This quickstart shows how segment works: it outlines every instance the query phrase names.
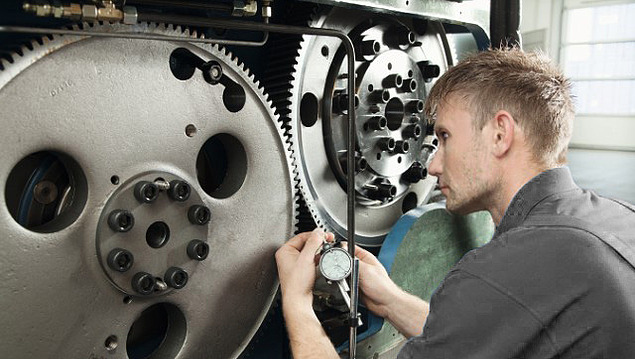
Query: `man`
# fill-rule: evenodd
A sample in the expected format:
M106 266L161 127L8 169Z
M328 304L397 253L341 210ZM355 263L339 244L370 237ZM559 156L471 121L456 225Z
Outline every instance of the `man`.
M524 53L517 49L483 51L471 56L452 68L437 81L426 102L426 113L434 121L439 146L428 172L437 177L449 211L462 214L480 210L488 210L498 227L490 243L465 255L452 269L433 295L429 304L404 292L394 284L376 258L362 248L355 248L360 261L360 286L363 303L373 312L385 318L409 339L398 358L633 358L635 350L635 208L625 203L603 198L577 187L564 163L574 115L568 80L541 55ZM276 253L283 297L283 310L295 359L314 358L338 358L311 308L315 253L324 239L330 239L333 235L315 231L294 237Z

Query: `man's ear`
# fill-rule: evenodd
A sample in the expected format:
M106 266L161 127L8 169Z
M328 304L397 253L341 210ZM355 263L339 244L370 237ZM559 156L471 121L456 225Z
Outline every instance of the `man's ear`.
M492 117L493 133L493 147L492 145L493 154L497 157L501 157L508 153L515 138L515 131L516 123L510 113L501 109Z

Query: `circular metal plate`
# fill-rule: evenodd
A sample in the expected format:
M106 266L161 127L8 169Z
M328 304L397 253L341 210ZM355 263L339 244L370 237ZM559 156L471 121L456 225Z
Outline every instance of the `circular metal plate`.
M53 357L58 358L126 358L145 357L138 350L142 339L158 340L153 358L235 358L242 351L264 318L278 288L274 252L292 234L294 222L292 179L286 151L273 112L250 75L226 52L213 47L202 48L187 43L61 36L34 46L0 72L0 126L3 132L0 178L5 196L0 198L0 217L3 249L0 253L0 303L4 309L0 315L0 353L11 358ZM189 280L184 288L149 297L129 295L113 284L103 270L95 243L105 207L122 187L146 174L159 172L182 179L191 185L194 194L190 201L199 201L211 210L213 218L209 225L190 234L177 230L179 226L165 221L175 230L164 248L148 248L142 231L130 239L139 242L139 260L165 269L183 258L186 248L175 249L185 243L181 236L203 235L211 250L206 260L188 266ZM64 163L81 168L84 177L69 198L60 191L56 201L67 198L59 208L77 212L74 217L50 231L31 230L19 224L13 217L7 197L23 188L8 181L8 175L23 158L42 151L53 151L74 160ZM231 137L244 147L242 182L226 196L208 196L197 179L197 156L208 139L220 133ZM218 61L226 77L244 90L244 106L227 106L223 99L225 84L209 85L198 70L187 80L177 79L170 67L170 56L176 48L184 48L204 61ZM177 208L158 202L139 217L139 224L152 218L169 218ZM133 30L164 34L190 36L179 29L144 24ZM131 31L128 27L102 26L101 31ZM143 326L155 318L164 318L163 326ZM175 250L180 259L160 250ZM72 198L85 198L77 207ZM193 124L197 131L185 130Z

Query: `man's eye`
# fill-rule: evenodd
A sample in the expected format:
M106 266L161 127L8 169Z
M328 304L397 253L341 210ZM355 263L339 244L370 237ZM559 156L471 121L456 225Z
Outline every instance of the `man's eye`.
M446 132L443 131L438 134L439 139L444 142L449 136L450 135Z

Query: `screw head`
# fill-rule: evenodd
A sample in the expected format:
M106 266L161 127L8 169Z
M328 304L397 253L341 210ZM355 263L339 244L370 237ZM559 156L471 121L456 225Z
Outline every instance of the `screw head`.
M148 295L153 293L155 285L155 278L151 274L144 272L139 272L135 274L132 280L132 286L134 290L138 293L142 295Z
M187 253L190 258L196 260L201 261L207 258L209 251L209 245L205 242L201 240L196 239L189 242L187 249Z
M120 272L125 272L130 269L134 262L134 257L132 253L127 250L119 248L114 248L109 254L107 258L107 262L109 267L113 270Z
M180 268L176 267L170 267L166 272L164 276L164 280L167 285L175 289L180 289L184 287L187 283L188 279L188 275L186 271Z
M168 194L171 199L181 202L186 201L190 197L191 191L191 187L187 182L179 180L174 180L170 182L170 187L168 191Z
M188 213L188 218L192 224L200 225L204 225L208 223L211 218L211 214L210 210L206 207L201 205L194 205L189 208Z
M142 203L149 203L153 202L158 198L159 192L158 187L154 183L146 181L142 181L136 184L134 191L134 194L138 201Z
M113 210L109 215L108 220L108 224L111 229L116 232L128 232L134 225L134 216L130 211L118 209L119 210Z

